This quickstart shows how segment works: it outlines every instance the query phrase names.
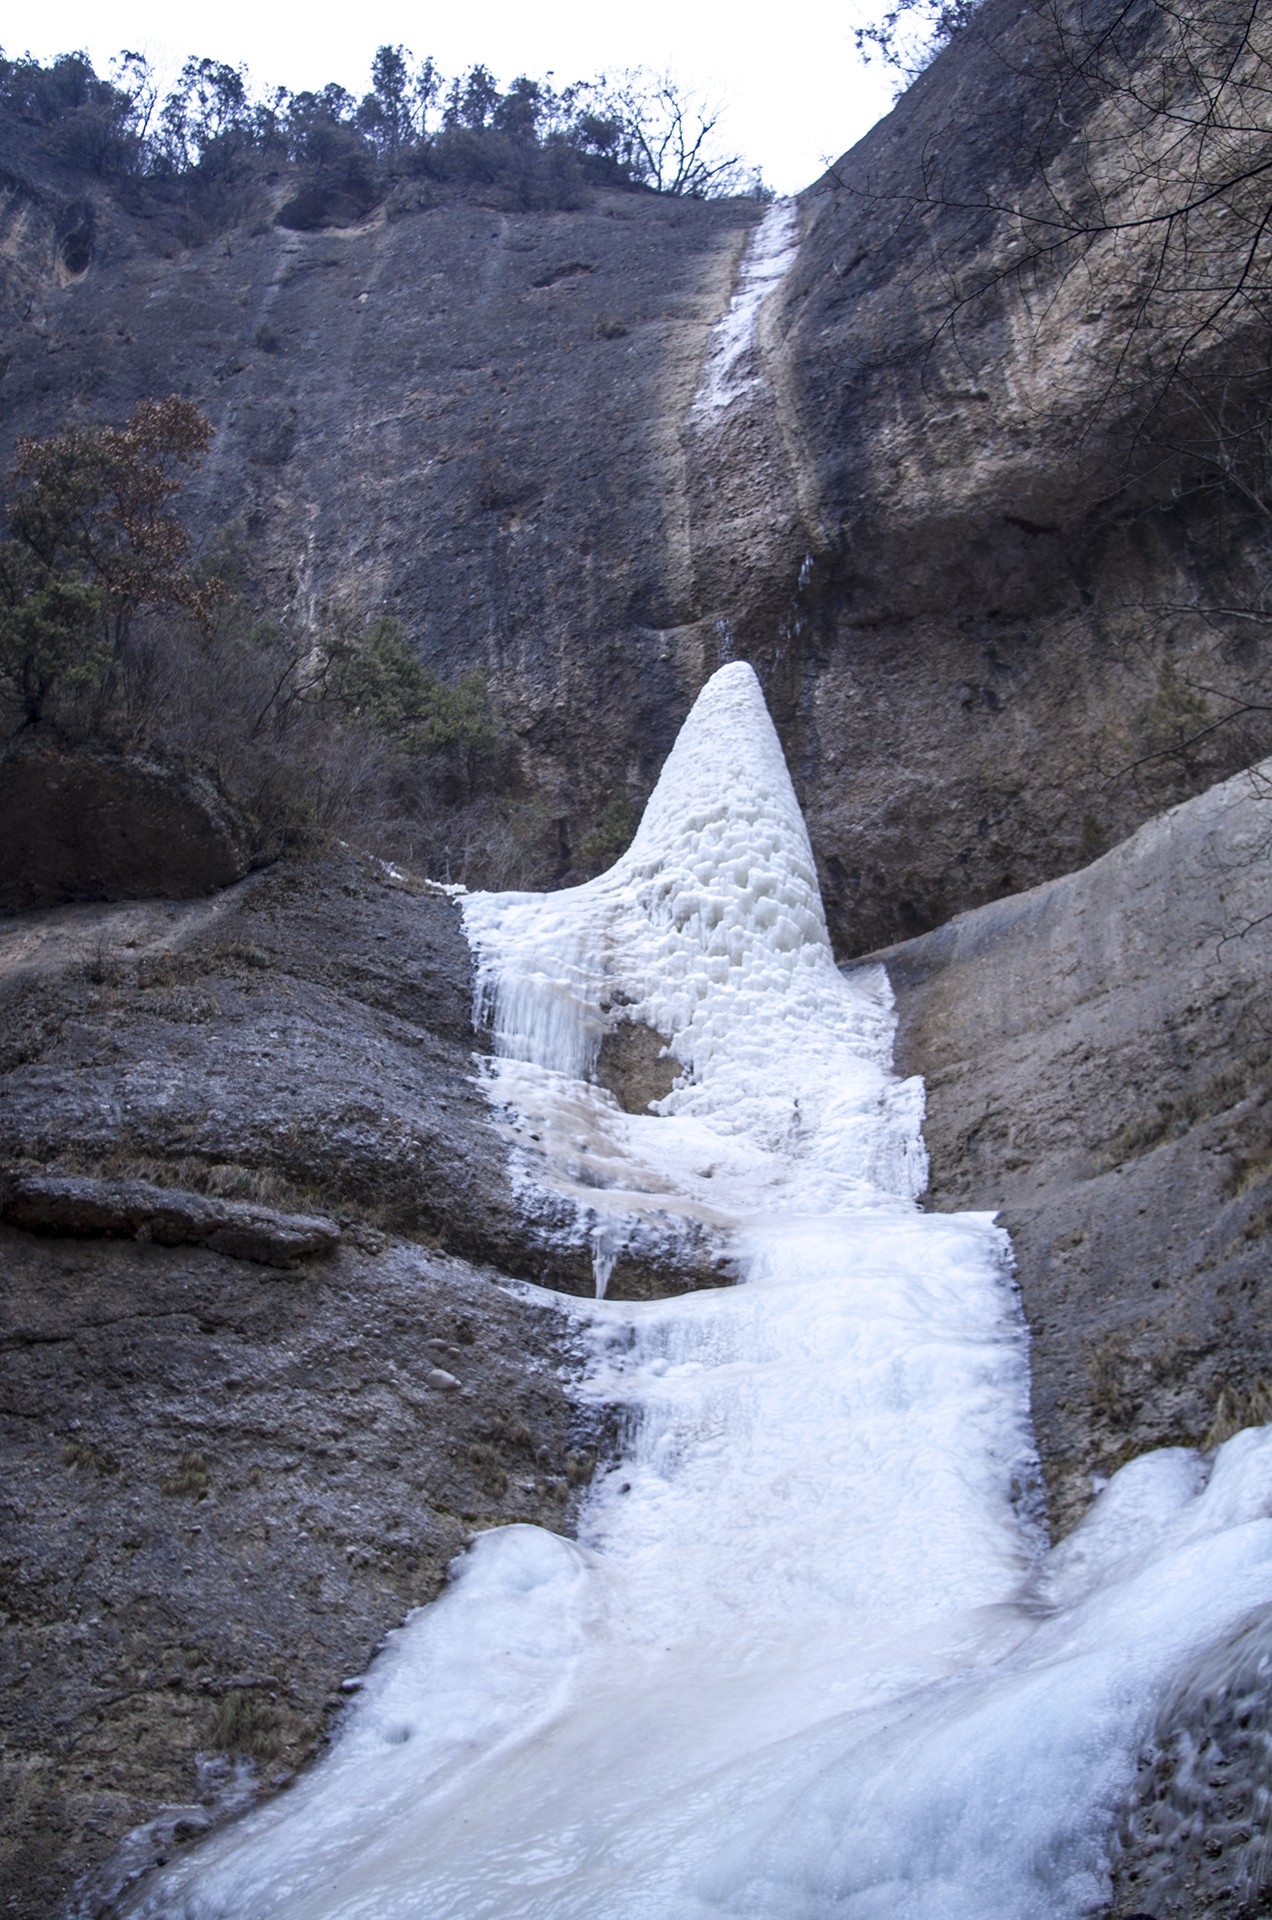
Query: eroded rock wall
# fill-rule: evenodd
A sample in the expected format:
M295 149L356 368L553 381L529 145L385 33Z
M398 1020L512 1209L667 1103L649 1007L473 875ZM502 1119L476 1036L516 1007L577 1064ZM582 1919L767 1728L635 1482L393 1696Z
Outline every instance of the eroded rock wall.
M247 1788L278 1783L322 1744L344 1681L363 1672L383 1634L438 1590L447 1564L478 1528L515 1521L567 1527L574 1490L589 1478L600 1436L570 1399L565 1377L577 1363L569 1320L516 1283L549 1259L530 1247L506 1177L506 1154L475 1076L470 958L454 904L353 853L260 873L209 901L76 906L10 918L0 929L0 1195L7 1224L0 1229L0 1566L6 1725L0 1911L21 1920L50 1920L83 1879L78 1911L95 1915L119 1878L193 1836ZM114 1850L132 1827L146 1827L121 1857Z
M256 181L247 205L214 237L192 242L162 207L97 186L92 262L68 278L55 239L74 181L45 171L8 184L10 266L26 294L0 339L3 459L17 434L47 432L68 417L125 418L141 396L176 391L194 398L217 429L211 454L185 496L203 545L229 548L271 614L313 620L324 603L401 618L426 661L446 678L485 668L519 749L524 784L545 810L544 835L562 872L606 801L629 788L643 799L703 678L719 662L712 607L700 602L692 573L684 426L711 325L727 305L737 258L762 209L755 201L691 202L633 193L596 193L577 211L510 215L420 180L403 179L356 225L302 232L273 223L296 182L286 173Z
M1266 672L1262 644L1218 637L1197 607L1262 605L1268 528L1181 459L1163 383L1177 346L1192 374L1207 361L1165 336L1187 304L1145 309L1157 232L1107 233L1086 248L1066 249L1044 220L1119 219L1135 158L1109 95L1080 86L1071 49L1126 30L1122 11L1096 6L1077 13L993 0L884 121L805 195L806 234L799 259L768 314L769 371L810 540L801 586L790 553L786 607L769 609L769 677L785 691L788 748L798 769L838 942L857 952L1082 864L1157 811L1253 758L1249 738L1219 728L1198 755L1144 760L1170 737L1175 674L1202 682L1216 717ZM1162 14L1141 8L1135 49L1147 93L1163 74ZM1228 336L1232 366L1266 364L1260 324ZM1052 23L1063 16L1073 37L1069 59L1056 57ZM1019 206L1042 211L1037 226L1015 216ZM1165 114L1143 139L1169 137Z
M1085 870L958 917L933 933L881 952L899 1002L898 1066L926 1076L931 1207L999 1210L1012 1235L1032 1345L1034 1411L1053 1521L1063 1531L1086 1506L1096 1477L1152 1446L1201 1443L1270 1416L1272 1309L1267 1283L1272 1226L1272 1026L1267 987L1272 961L1268 876L1272 842L1272 767L1265 763L1166 813Z
M333 1260L284 1275L197 1249L38 1237L0 1229L5 1286L0 1361L6 1734L0 1911L19 1920L101 1912L123 1878L162 1858L261 1787L280 1787L325 1741L346 1682L361 1675L384 1634L439 1590L448 1563L478 1528L521 1520L561 1528L570 1493L573 1412L555 1368L569 1352L565 1328L458 1259L399 1244L374 1257L349 1244Z

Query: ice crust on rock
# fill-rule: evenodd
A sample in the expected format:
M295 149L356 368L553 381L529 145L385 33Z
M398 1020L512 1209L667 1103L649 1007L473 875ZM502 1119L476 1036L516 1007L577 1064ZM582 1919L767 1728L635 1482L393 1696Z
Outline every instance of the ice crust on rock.
M491 1094L531 1115L541 1143L521 1175L582 1193L603 1161L610 1181L601 1228L640 1233L645 1209L682 1209L728 1238L745 1284L643 1304L566 1301L592 1347L584 1391L625 1410L623 1457L589 1491L577 1544L522 1526L481 1535L439 1601L414 1616L371 1671L330 1756L287 1795L167 1871L134 1911L189 1920L452 1920L485 1915L507 1920L1081 1920L1107 1903L1109 1833L1159 1704L1189 1663L1272 1604L1272 1429L1238 1434L1211 1461L1179 1448L1144 1457L1115 1476L1073 1536L1049 1554L1026 1492L1033 1474L1026 1354L1005 1237L988 1216L920 1213L919 1090L890 1073L891 999L879 969L838 973L829 950L807 838L755 676L734 664L710 681L684 728L628 855L599 880L558 895L475 895L464 909L501 1055ZM626 1115L586 1077L615 1004L658 1027L683 1073L656 1113Z
M694 416L706 422L717 418L741 395L761 382L754 363L760 311L765 299L778 285L794 261L801 240L798 204L790 198L773 201L748 241L729 308L712 332L693 409Z

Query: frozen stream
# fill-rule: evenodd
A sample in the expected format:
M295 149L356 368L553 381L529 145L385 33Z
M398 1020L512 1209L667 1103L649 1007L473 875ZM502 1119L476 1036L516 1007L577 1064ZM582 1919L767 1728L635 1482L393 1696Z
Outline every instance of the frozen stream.
M491 1094L539 1137L535 1159L518 1149L519 1176L567 1195L594 1241L602 1281L617 1247L659 1224L720 1237L744 1283L648 1304L571 1301L594 1357L583 1390L628 1410L624 1458L591 1489L578 1544L520 1525L482 1535L439 1602L415 1615L376 1664L329 1758L284 1797L210 1842L152 1885L135 1910L146 1915L394 1920L699 1920L725 1915L872 1920L1073 1920L1102 1908L1110 1824L1160 1699L1188 1662L1272 1601L1272 1430L1240 1433L1211 1461L1177 1448L1135 1460L1109 1485L1076 1535L1048 1554L1034 1515L1026 1350L1004 1236L988 1216L922 1214L921 1089L892 1075L890 993L881 970L841 977L831 959L805 828L753 673L738 663L714 676L688 720L627 856L594 883L556 895L474 896L466 918L500 1045ZM613 1008L658 1029L683 1071L658 1112L629 1116L588 1077Z

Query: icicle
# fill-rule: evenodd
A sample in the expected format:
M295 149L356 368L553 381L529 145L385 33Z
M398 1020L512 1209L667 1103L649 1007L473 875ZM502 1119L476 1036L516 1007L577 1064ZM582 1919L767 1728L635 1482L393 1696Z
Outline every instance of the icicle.
M620 1226L613 1219L599 1222L593 1229L591 1236L595 1299L605 1300L609 1282L614 1270L624 1237Z

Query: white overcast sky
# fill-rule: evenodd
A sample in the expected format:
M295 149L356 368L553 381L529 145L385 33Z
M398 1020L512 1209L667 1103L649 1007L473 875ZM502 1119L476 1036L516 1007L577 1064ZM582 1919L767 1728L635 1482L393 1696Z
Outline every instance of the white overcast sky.
M753 31L734 0L638 0L638 4L606 5L591 0L488 0L470 9L453 5L435 13L400 0L311 9L233 0L187 12L170 0L43 0L43 4L8 8L1 44L10 57L28 50L39 58L83 48L103 74L120 48L136 49L172 71L189 52L248 67L255 85L313 88L335 79L358 96L366 90L372 53L380 43L403 43L419 57L430 53L448 75L481 60L505 83L523 71L539 78L551 70L557 83L636 65L670 71L687 87L724 107L720 132L783 193L804 187L822 171L823 157L838 157L891 105L893 85L876 63L864 68L854 49L852 27L871 0L771 0L753 13L763 24Z

